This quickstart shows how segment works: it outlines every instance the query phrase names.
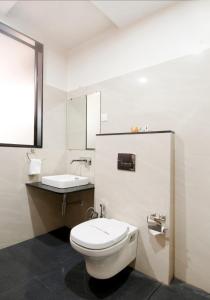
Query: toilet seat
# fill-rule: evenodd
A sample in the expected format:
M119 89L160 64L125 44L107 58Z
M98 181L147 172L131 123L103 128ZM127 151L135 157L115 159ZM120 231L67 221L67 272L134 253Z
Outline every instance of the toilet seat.
M87 257L97 258L106 257L112 255L117 252L125 246L128 241L128 236L127 236L117 243L107 248L101 249L90 249L79 245L73 241L71 237L70 236L70 241L73 248L80 253Z
M99 250L108 248L118 243L126 237L128 233L129 229L128 224L113 219L101 218L97 218L99 219L94 219L80 224L74 227L71 231L71 240L78 245L85 248L93 250Z

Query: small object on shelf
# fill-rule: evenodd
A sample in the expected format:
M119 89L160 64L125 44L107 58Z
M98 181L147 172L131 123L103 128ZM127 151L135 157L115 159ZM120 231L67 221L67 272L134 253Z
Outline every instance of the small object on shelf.
M136 133L140 131L140 128L138 127L132 127L131 130L132 133Z
M144 125L141 129L142 132L148 132L149 131L149 127L147 123L146 125Z

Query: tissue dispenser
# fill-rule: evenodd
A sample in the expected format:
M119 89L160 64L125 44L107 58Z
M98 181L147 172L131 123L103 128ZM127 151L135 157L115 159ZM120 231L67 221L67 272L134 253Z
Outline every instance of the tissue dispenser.
M147 221L148 227L149 230L152 235L156 235L165 234L167 230L166 225L165 227L166 220L166 216L162 215L159 215L155 213L156 214L151 214L151 215L147 217Z

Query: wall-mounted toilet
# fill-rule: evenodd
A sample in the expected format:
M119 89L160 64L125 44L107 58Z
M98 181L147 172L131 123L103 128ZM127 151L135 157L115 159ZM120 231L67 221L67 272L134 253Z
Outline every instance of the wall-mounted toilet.
M85 256L86 268L88 273L95 278L102 279L110 278L118 273L136 258L138 232L137 228L129 224L114 219L98 218L80 224L76 226L71 230L70 241L73 248Z

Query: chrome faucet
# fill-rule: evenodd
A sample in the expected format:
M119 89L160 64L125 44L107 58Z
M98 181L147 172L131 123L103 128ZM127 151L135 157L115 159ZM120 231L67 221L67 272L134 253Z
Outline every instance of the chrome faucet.
M69 163L71 164L75 162L84 162L85 164L90 166L91 164L91 158L82 158L78 159L74 159Z
M105 208L103 204L100 204L100 218L104 218L105 216L104 212L104 208Z

